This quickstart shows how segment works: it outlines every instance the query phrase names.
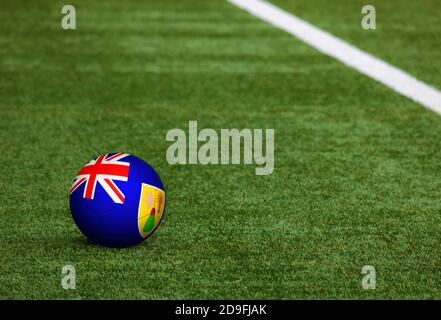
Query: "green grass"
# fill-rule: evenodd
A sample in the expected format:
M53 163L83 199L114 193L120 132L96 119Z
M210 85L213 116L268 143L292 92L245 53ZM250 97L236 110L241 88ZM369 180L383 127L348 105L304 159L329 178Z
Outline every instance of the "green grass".
M17 1L0 3L0 186L0 298L60 299L277 298L287 299L308 298L441 298L441 178L441 118L433 113L223 1L116 1L96 2L72 0L77 9L77 31L62 31L60 25L62 3L49 1ZM77 169L93 157L109 151L128 151L148 161L159 173L167 190L167 211L162 225L147 241L137 247L117 250L99 247L89 243L74 225L69 212L68 191ZM439 10L435 1L423 1L416 10L401 6L387 12L397 22L403 13L415 17L419 30L384 30L382 25L370 38L372 42L358 41L360 9L348 1L316 2L321 14L314 14L315 2L297 0L300 15L398 66L441 88L439 34L429 38L424 27L434 32L436 25L423 24ZM275 170L269 177L254 176L254 166L169 166L165 160L167 130L187 127L189 120L197 120L199 128L274 128L276 132ZM61 288L61 267L73 263L77 272L77 290L67 291ZM361 268L368 263L377 269L377 290L361 290ZM289 10L294 9L286 0L279 5ZM398 3L416 5L404 0Z
M272 0L273 3L320 27L370 53L410 73L420 79L441 88L441 63L436 62L441 60L441 35L439 27L441 23L441 6L437 1L431 0L410 1L406 0L390 0L386 1L376 0L335 0L331 2L324 0L305 1L291 0ZM361 8L367 4L375 6L377 19L376 30L366 31L361 28Z

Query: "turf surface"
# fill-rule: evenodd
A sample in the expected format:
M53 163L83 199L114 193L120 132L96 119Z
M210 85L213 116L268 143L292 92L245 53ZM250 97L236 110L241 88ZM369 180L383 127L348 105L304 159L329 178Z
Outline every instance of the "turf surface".
M62 3L26 1L0 2L0 150L1 156L0 253L0 298L124 299L211 298L357 298L441 298L440 197L441 120L439 116L346 67L224 1L110 1L102 2L70 1L77 9L77 31L63 31L60 27ZM91 158L108 151L126 151L145 159L159 172L167 190L167 209L163 223L152 237L138 247L116 250L102 248L89 243L71 221L67 193L77 170ZM397 22L403 14L417 18L418 29L392 29L392 22L377 23L379 28L369 42L358 40L360 9L350 1L316 1L321 14L314 13L315 2L297 0L295 5L284 1L275 1L287 10L300 10L299 15L406 70L440 88L440 38L433 25L422 23L439 11L435 1L422 1L416 11L404 5L415 6L410 0L395 1L397 8L382 5ZM275 173L265 177L254 176L254 166L169 166L165 160L167 130L187 127L189 120L197 120L200 128L274 128L276 132ZM61 289L61 267L73 263L77 273L77 290ZM361 289L361 268L368 263L377 269L377 290Z

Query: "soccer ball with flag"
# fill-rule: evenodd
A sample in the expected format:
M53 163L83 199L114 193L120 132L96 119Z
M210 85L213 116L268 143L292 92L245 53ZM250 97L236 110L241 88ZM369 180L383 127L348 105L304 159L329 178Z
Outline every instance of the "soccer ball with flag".
M70 191L70 206L73 219L81 232L94 242L107 247L125 247L135 245L143 241L154 232L161 222L165 207L165 193L162 182L153 168L141 159L126 153L110 153L102 155L86 164L77 174Z

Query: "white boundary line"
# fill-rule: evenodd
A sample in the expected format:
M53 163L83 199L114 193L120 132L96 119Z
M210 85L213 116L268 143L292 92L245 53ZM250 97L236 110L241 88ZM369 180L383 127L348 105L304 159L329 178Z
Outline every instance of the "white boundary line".
M285 31L320 51L321 52L334 58L365 75L374 79L401 94L417 102L441 115L441 92L435 88L413 77L409 74L359 49L327 32L322 30L303 20L273 5L261 0L227 0L231 3L247 11L253 15Z

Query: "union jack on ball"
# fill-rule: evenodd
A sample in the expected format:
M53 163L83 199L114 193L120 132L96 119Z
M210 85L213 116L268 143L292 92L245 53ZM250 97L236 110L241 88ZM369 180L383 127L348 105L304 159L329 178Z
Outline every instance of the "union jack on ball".
M162 182L153 168L141 159L126 153L108 153L90 161L79 170L70 189L70 206L73 219L79 230L92 241L98 244L109 247L125 247L135 245L143 241L153 233L161 222L165 208L165 193Z

